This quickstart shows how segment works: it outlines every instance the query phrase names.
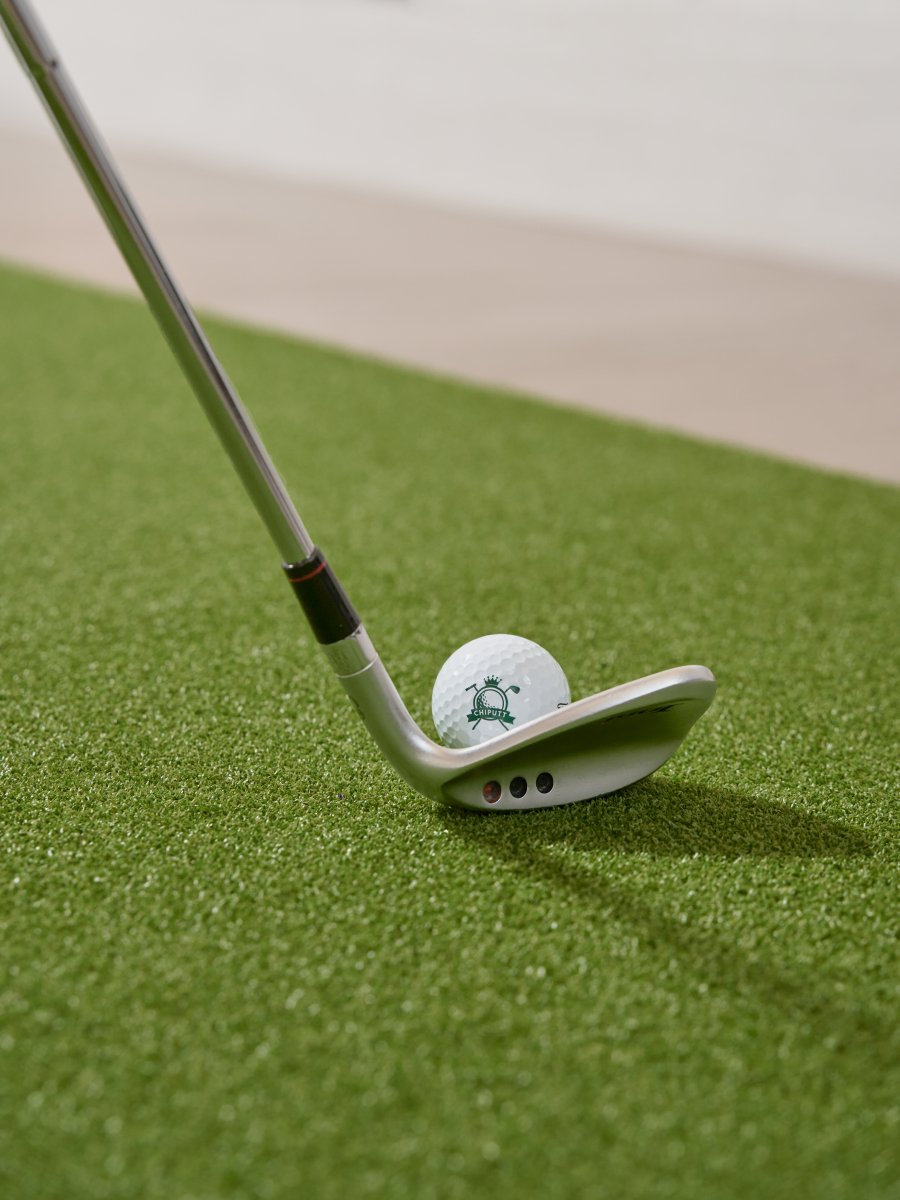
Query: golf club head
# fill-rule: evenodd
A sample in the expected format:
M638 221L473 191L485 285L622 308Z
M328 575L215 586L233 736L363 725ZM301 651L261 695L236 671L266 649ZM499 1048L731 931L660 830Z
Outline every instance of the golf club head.
M627 683L575 702L479 745L462 749L449 749L428 738L410 716L363 628L337 646L323 647L369 731L398 772L421 794L456 806L483 811L502 811L550 807L586 800L624 788L658 769L679 747L694 724L711 704L717 686L713 674L703 666L680 666Z
M675 753L698 718L706 711L717 689L713 675L703 666L685 666L651 675L586 698L521 727L514 745L505 734L482 745L482 758L442 783L442 794L452 803L470 808L499 810L542 808L580 801L617 791L652 773Z

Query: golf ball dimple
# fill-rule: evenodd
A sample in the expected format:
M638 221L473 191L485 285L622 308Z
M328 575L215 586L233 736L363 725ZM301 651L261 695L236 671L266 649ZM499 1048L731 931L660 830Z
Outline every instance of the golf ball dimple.
M546 650L530 640L510 634L493 634L474 639L456 650L443 665L435 681L432 697L432 714L438 734L448 747L461 748L484 743L570 702L570 689L562 668Z

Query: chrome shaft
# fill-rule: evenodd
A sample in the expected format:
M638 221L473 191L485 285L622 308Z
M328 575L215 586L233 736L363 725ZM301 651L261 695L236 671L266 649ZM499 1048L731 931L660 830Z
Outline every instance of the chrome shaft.
M308 558L314 546L273 464L235 390L212 349L196 317L159 252L133 200L28 0L0 0L0 18L13 46L41 96L125 260L278 549L285 563Z

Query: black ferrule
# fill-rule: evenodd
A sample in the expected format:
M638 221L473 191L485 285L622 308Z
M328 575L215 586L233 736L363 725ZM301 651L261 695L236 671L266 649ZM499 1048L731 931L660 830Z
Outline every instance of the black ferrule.
M359 627L360 620L353 606L319 548L315 547L312 553L305 561L282 565L317 639L322 644L331 644L347 637Z

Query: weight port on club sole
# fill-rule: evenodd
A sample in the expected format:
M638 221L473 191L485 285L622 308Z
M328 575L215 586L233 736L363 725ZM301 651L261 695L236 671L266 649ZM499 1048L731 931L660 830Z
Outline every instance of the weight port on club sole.
M482 795L485 802L489 804L495 804L502 798L502 788L499 782L494 779L485 783L482 790ZM528 781L523 776L516 776L510 781L509 790L514 799L521 799L526 795L528 788ZM552 774L548 772L540 772L535 781L535 785L540 793L546 795L553 789L554 781Z

